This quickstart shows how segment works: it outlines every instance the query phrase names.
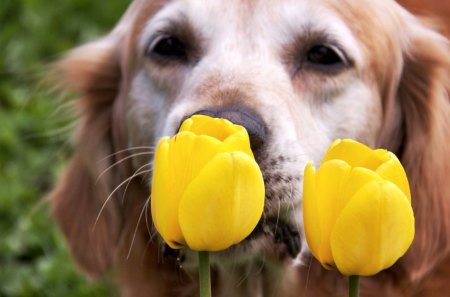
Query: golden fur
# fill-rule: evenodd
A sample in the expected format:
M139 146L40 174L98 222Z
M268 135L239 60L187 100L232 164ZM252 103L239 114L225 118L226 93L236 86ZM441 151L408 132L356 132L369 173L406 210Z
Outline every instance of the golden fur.
M126 199L122 200L124 193L123 187L110 196L118 185L131 176L135 170L127 150L130 133L125 124L126 97L129 91L137 54L136 43L147 21L162 6L164 1L148 1L137 9L130 9L124 17L131 20L126 26L116 28L121 34L111 35L75 50L57 65L56 72L62 75L63 86L79 94L76 104L80 119L75 141L75 154L52 194L52 213L69 243L70 249L80 268L90 279L96 280L111 268L123 296L197 296L196 275L181 269L175 258L162 256L158 241L150 238L145 219L138 220L149 196L148 186L138 177L131 179L126 191ZM374 20L353 1L328 1L330 6L342 16L362 43L363 56L374 71L370 80L382 96L382 125L374 146L388 148L396 153L403 163L410 181L416 220L416 237L410 250L394 267L362 282L362 296L450 296L450 184L447 177L450 172L450 105L448 94L450 85L450 54L448 40L424 27L419 31L410 32L411 22L418 22L412 16L394 6L389 10L396 28ZM270 274L263 280L268 283L262 286L266 296L345 296L347 283L338 273L323 270L315 260L307 257L304 265L286 267L280 284L271 284ZM213 292L226 292L218 270L213 275ZM364 34L375 29L383 38L375 39ZM119 160L124 161L99 177L102 172ZM252 293L241 290L242 296L257 296ZM390 59L385 59L387 52ZM250 282L253 275L249 273Z

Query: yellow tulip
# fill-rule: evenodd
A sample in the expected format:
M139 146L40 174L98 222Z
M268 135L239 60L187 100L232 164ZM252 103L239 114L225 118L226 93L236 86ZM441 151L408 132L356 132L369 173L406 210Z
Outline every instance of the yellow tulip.
M408 181L402 165L393 153L381 149L373 150L362 144L352 140L336 140L330 147L317 171L311 163L306 165L303 190L303 201L304 223L307 242L313 255L327 269L337 268L343 275L372 275L393 265L407 250L411 244L414 236L414 218Z
M200 115L195 115L183 122L178 134L171 138L165 137L160 140L155 153L151 200L151 212L155 227L168 245L175 249L186 247L199 251L219 251L238 243L247 237L256 226L262 214L265 194L263 177L251 151L248 133L242 126L235 125L224 119L218 119Z

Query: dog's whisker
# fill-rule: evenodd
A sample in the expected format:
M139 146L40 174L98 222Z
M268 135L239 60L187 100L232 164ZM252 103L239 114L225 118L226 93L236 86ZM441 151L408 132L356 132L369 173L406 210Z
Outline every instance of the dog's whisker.
M135 146L137 147L132 147L120 150L116 152L106 156L98 161L99 164L107 159L122 153L137 150L147 150L152 153L154 152L155 148L154 146Z
M141 261L140 261L144 266L145 264L144 265L145 262L145 257L147 253L152 241L150 240L149 239L146 243L146 244L141 256Z
M231 276L230 279L232 282L232 286L236 286L240 281L239 279L235 280L237 279L233 278L235 271L238 271L238 273L240 272L238 268L239 263L237 262L239 261L236 256L235 256L233 260L233 264L232 269L230 275Z
M109 201L118 190L126 183L131 179L135 177L134 176L130 176L132 177L129 177L123 181L112 191L103 204L97 216L93 226L93 228L94 230L96 226L103 211Z
M151 165L152 164L145 164L137 169L133 174L126 185L121 201L122 205L124 204L126 194L129 186L134 177L136 177L140 175L152 172ZM146 167L150 167L150 169L146 170L142 170L146 168Z
M262 221L264 225L266 224L267 220L267 216L265 212L263 212L262 217Z
M124 190L124 192L122 196L121 202L122 206L125 202L125 198L127 190L130 184L133 179L134 178L143 175L148 174L152 172L152 169L147 169L149 170L143 170L138 173L133 174L129 179L126 186Z
M147 166L151 166L151 164L145 164L135 171L135 173L124 181L125 182L127 183L123 194L122 197L121 201L122 205L124 202L126 193L129 186L129 185L133 179L134 178L140 175L152 172L152 169L140 171L141 170ZM111 197L108 197L101 209L94 225L95 226L101 214L101 213L106 205L106 204L110 198ZM123 186L123 182L111 193L112 195L122 184Z
M137 232L139 225L145 210L146 210L145 204L149 203L147 199L140 213L140 215L137 222L133 235L132 240L130 244L130 246L126 259L128 260L130 256L132 248L133 247Z
M96 183L98 182L105 173L114 167L129 159L139 156L146 155L150 155L153 153L151 152L143 152L139 153L136 153L123 158L120 160L114 163L101 172L98 177L96 181Z
M157 235L159 233L155 230L151 232L153 233L150 234L150 238L151 242Z
M262 274L263 270L265 266L266 260L266 251L263 249L262 257L261 258L260 267L257 269L256 274Z
M250 263L246 268L244 274L240 280L236 283L236 287L238 287L240 286L250 277L253 266L253 263Z
M279 199L278 201L277 214L275 226L274 230L274 234L278 233L277 232L277 230L279 222L281 207L281 202Z
M154 236L156 235L156 230L155 230L152 235L151 229L149 225L148 215L149 211L149 207L150 199L147 199L145 206L146 210L145 211L145 220L147 231L150 237L150 241L152 241Z
M246 272L244 272L243 276L235 282L234 287L240 287L244 282L248 276L248 273Z
M310 260L308 266L307 277L306 275L305 286L305 296L307 297L308 295L307 291L308 287L309 280L310 274L310 272L312 264L313 259L311 255Z
M290 193L289 202L290 208L291 208L293 213L295 214L296 209L294 203L294 189L292 184L290 184ZM294 220L296 228L300 235L302 233L302 229L298 221L296 220Z

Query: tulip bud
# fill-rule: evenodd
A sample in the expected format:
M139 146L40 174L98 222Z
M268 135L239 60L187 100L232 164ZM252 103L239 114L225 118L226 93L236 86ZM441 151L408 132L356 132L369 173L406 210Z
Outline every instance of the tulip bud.
M245 239L255 228L262 214L265 194L263 177L251 151L248 133L242 126L235 125L224 119L215 119L201 115L196 115L183 122L178 134L171 138L165 137L160 140L155 153L151 200L151 212L155 227L168 245L175 249L186 247L199 251L216 251L225 249Z
M352 140L335 140L328 150L317 172L311 163L306 165L303 190L304 227L308 244L312 253L325 268L330 269L336 268L345 275L372 275L393 265L407 250L411 244L414 236L414 219L408 182L405 171L395 155L385 150L373 150L362 144Z

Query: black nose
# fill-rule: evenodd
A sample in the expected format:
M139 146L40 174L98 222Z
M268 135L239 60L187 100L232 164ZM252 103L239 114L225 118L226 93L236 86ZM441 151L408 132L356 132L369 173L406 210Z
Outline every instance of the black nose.
M222 108L214 108L202 110L198 111L190 116L198 114L218 118L222 118L226 119L235 124L243 126L247 131L249 135L251 147L254 152L262 147L264 143L267 136L267 130L263 120L260 116L244 108L232 107L224 107Z

